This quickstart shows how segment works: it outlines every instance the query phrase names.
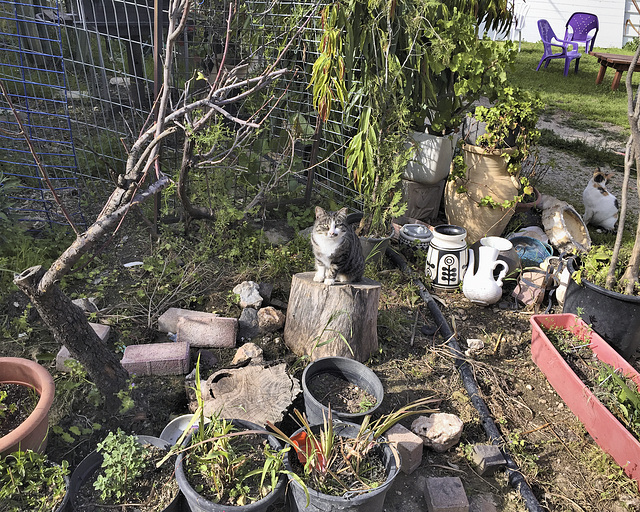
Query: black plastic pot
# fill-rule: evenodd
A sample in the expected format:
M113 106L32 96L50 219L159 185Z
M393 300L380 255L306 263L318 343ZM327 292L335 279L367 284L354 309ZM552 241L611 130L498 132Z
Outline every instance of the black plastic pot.
M374 412L381 405L384 395L383 386L376 374L365 365L353 359L335 356L317 359L309 364L305 369L302 376L302 384L306 415L311 425L323 423L323 419L327 416L329 404L321 402L321 398L313 396L309 388L311 381L321 374L326 373L343 379L357 386L376 398L376 404L368 410L358 413L347 413L331 406L332 418L348 422L361 423L365 416Z
M633 360L640 345L640 297L622 294L605 289L588 281L583 278L580 285L570 278L565 296L563 308L563 313L573 313L580 317L599 335L610 345L627 360ZM569 261L569 270L573 272L571 261Z
M309 495L309 503L307 507L307 497L303 487L290 476L287 491L287 498L290 512L336 512L340 511L351 512L383 512L386 495L399 471L397 455L389 444L383 443L383 459L386 469L387 478L383 484L378 487L367 492L341 496L331 496L307 487L307 491ZM334 426L334 433L346 438L356 436L359 430L359 425L348 423L339 423ZM285 466L288 470L294 472L288 457L295 457L295 451L291 450L285 456ZM311 428L314 433L318 433L323 426L316 425ZM294 435L302 430L300 428Z
M102 454L94 450L84 458L78 465L71 475L67 496L70 496L69 505L68 510L75 510L74 500L80 489L92 476L95 471L99 470L103 459ZM164 448L169 448L170 444L165 440L151 436L140 435L136 437L141 444L149 444L153 446ZM182 509L182 497L179 491L174 499L162 512L180 512Z
M282 475L273 491L261 500L242 506L231 506L212 502L206 499L195 491L188 481L183 465L184 453L179 453L177 457L175 467L176 478L181 491L185 498L191 512L265 512L273 505L283 500L286 482L286 478ZM247 430L265 430L256 424L243 420L235 419L231 421L237 428ZM283 449L281 443L273 436L264 434L271 447L277 450ZM183 446L188 446L190 442L192 433L186 439Z

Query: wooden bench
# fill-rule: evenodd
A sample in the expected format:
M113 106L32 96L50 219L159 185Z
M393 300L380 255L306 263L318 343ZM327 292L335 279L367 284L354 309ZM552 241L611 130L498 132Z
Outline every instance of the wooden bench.
M608 67L615 69L615 75L611 86L611 90L616 90L619 86L623 72L628 71L633 57L630 55L625 55L596 52L590 52L590 55L595 56L598 60L600 67L595 83L598 84L602 83L605 74ZM635 66L635 71L640 71L640 62Z

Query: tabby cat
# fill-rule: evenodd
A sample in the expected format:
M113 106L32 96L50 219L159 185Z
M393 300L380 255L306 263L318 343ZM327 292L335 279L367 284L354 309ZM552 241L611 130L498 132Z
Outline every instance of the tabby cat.
M335 212L328 212L318 206L315 211L316 215L311 238L317 272L314 277L314 281L322 282L326 285L332 285L337 281L342 283L362 281L365 264L360 242L352 227L347 222L347 208L343 208Z

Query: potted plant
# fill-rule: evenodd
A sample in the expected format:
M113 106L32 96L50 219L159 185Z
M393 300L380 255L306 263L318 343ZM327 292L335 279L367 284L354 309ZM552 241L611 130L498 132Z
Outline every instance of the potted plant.
M461 142L462 155L455 157L452 171L445 190L445 210L449 224L462 226L467 230L469 243L473 243L485 236L500 236L514 213L516 204L533 191L527 177L522 175L522 163L530 154L539 137L539 132L536 128L539 113L542 107L541 101L522 90L510 88L504 91L503 97L491 107L477 106L474 114L476 121L486 123L486 131L473 139L473 143Z
M532 331L531 357L567 405L583 424L596 443L614 458L628 476L640 482L640 442L627 428L623 422L637 429L638 411L640 407L640 396L637 392L640 385L640 374L580 318L572 314L533 315L530 319ZM614 397L612 409L620 412L620 418L614 416L598 397L602 398L605 393L601 390L596 395L568 364L563 354L588 348L588 352L579 359L593 362L594 356L601 364L599 369L602 373L600 383L609 385L608 393ZM561 341L555 347L552 339Z
M67 461L63 461L61 465L50 462L46 455L40 454L31 450L14 452L0 457L0 502L2 503L4 512L21 512L27 510L31 512L61 512L65 510L69 499L67 491L69 470Z
M128 434L119 429L115 432L109 432L105 439L97 445L97 449L84 458L72 473L69 489L73 509L78 512L85 510L95 510L96 504L109 508L115 507L120 508L135 502L137 509L144 512L176 512L180 510L181 500L178 485L174 477L172 464L160 464L165 458L170 447L167 441L151 436L139 436Z
M625 228L627 206L628 184L634 163L638 174L638 157L640 153L640 112L638 108L638 95L632 85L635 66L640 57L639 47L632 59L627 77L628 113L631 131L625 156L624 174L617 231L615 241L611 244L606 236L602 244L594 243L589 252L580 258L581 264L575 265L566 291L563 312L574 313L588 320L594 330L624 356L628 359L635 358L640 344L640 297L637 293L640 289L638 278L640 271L640 213L635 211L637 218L632 235Z
M310 425L306 417L297 410L293 411L301 427L289 437L271 423L267 425L291 448L284 458L289 477L288 500L291 511L323 512L329 510L382 512L386 494L398 472L399 462L395 450L381 436L397 422L411 415L429 413L434 411L417 409L437 400L426 398L412 403L397 411L382 416L373 422L367 415L361 425L334 421L330 411L321 425Z
M0 357L0 384L17 385L25 387L36 392L38 396L35 406L29 406L31 411L24 421L7 433L3 433L0 439L0 455L20 450L24 451L31 450L43 453L46 447L47 441L49 411L53 402L55 391L54 379L45 368L33 361L21 358L9 357ZM2 410L9 404L5 399ZM0 416L0 425L2 425L2 416Z

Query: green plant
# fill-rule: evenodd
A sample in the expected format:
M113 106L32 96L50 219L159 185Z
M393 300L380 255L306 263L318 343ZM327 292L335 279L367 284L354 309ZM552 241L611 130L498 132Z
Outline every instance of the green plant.
M112 499L121 500L133 487L136 481L151 464L150 456L151 452L143 447L134 435L128 435L118 428L116 432L110 432L104 440L97 445L97 451L102 454L103 460L100 473L94 483L94 488L101 492L100 497L104 503Z
M29 450L25 452L19 451L0 458L0 500L3 512L20 512L24 511L37 512L49 512L57 509L66 495L66 487L65 476L69 474L68 462L63 460L60 465L49 462L47 456Z
M271 423L267 424L279 438L294 450L302 467L301 479L308 487L325 494L340 496L348 492L365 492L379 485L384 479L385 469L381 466L380 447L385 442L381 437L387 430L400 421L415 414L427 414L435 411L421 408L438 400L430 398L423 398L407 405L391 413L383 415L373 422L369 414L365 417L355 437L343 437L334 432L334 424L330 408L320 429L312 428L304 415L295 408L294 414L301 427L299 432L290 437Z
M8 403L6 402L8 394L7 391L0 391L0 420L6 418L8 414L13 414L17 409L17 404L13 403Z

